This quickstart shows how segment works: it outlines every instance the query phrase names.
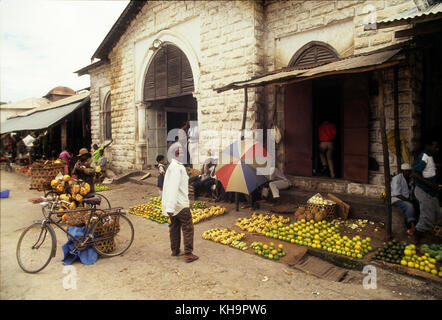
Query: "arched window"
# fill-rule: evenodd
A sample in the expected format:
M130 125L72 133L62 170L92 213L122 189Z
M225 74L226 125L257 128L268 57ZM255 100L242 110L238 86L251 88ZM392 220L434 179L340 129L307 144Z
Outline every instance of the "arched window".
M300 48L290 61L289 66L292 67L304 67L302 68L310 67L314 67L322 64L331 62L339 59L339 56L334 48L327 44L322 42L313 41Z
M111 116L111 96L109 93L106 98L105 103L103 108L103 112L102 125L103 130L104 140L111 140L112 138Z
M192 70L189 62L184 53L177 47L170 44L166 44L161 47L155 55L149 67L145 78L144 87L144 101L150 101L171 98L191 94L194 90L194 84Z

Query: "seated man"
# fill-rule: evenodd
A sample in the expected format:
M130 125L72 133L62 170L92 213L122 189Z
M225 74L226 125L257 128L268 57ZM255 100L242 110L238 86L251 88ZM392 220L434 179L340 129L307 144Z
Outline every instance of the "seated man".
M204 163L202 170L202 173L198 180L194 182L193 181L195 199L202 193L208 193L212 194L212 187L216 185L216 179L215 172L217 160L213 158L208 158Z
M269 187L272 194L273 200L277 203L281 202L280 201L280 197L279 190L284 190L290 188L292 184L290 180L282 174L282 173L279 169L275 168L272 174L270 175L269 180ZM267 192L263 189L262 197L267 199L268 195L268 190Z
M425 141L425 150L418 156L418 160L413 168L413 172L412 177L416 180L415 195L419 202L420 212L419 220L416 226L416 240L419 241L421 236L426 232L431 231L433 226L442 216L440 210L440 206L438 198L438 192L440 192L442 188L438 181L436 171L436 165L433 157L439 152L439 142L433 139Z
M401 164L401 172L394 176L391 183L391 198L392 206L399 208L404 214L407 228L407 234L413 235L415 231L416 216L413 204L411 200L411 193L409 187L409 182L411 174L411 166L407 163Z

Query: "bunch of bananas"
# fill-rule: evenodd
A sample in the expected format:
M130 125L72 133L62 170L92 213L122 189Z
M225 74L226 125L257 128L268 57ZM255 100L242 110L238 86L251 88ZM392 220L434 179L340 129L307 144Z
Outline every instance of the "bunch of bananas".
M204 201L196 201L191 205L191 209L203 209L207 208L207 203Z
M276 216L275 214L269 215L270 214L265 215L261 213L260 214L256 213L253 213L251 218L238 218L235 224L237 226L242 230L247 230L245 231L251 232L262 233L266 227L268 228L274 225L278 225L280 223L285 224L291 221L289 217L285 218L282 216Z
M218 206L211 206L213 207L202 209L191 209L192 219L194 224L195 224L201 221L209 218L213 216L216 216L224 214L226 212L226 208Z
M230 245L231 246L238 249L243 250L247 250L248 248L248 247L247 243L242 241L237 240L233 241Z
M234 241L236 240L238 241L242 239L245 235L244 233L238 233L232 230L227 229L223 229L216 228L205 231L202 235L203 239L210 240L224 244L229 245Z
M161 205L161 197L149 198L149 202L140 205L134 206L129 207L129 213L147 218L151 220L162 224L168 222L170 223L170 218L163 215Z

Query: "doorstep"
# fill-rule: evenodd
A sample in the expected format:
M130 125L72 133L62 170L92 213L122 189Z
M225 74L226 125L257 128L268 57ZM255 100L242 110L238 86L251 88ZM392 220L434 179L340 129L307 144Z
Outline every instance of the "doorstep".
M318 190L307 190L297 187L293 187L290 189L280 191L281 199L281 204L277 205L264 202L259 203L261 209L282 213L294 213L297 207L306 204L308 199L317 193L321 193L322 197L326 197L328 193L331 193L346 203L350 205L350 209L348 218L353 219L366 219L377 222L385 222L386 210L385 204L383 199L335 192L326 192Z

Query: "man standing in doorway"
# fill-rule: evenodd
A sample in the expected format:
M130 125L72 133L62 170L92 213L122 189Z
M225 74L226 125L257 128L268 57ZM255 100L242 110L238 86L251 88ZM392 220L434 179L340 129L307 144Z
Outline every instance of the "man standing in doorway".
M440 207L438 197L438 192L440 192L442 186L438 183L436 175L436 166L433 156L439 152L439 143L434 140L428 140L426 143L424 152L420 154L414 167L412 177L416 180L415 195L419 202L420 214L416 229L417 232L416 237L418 241L422 234L422 233L430 231L435 223L441 218Z
M322 176L328 169L330 173L330 178L335 178L334 165L333 161L334 141L336 133L336 126L332 123L331 123L326 120L320 125L318 131L320 144L319 142L319 150L321 162L323 167L321 172Z
M162 210L164 215L170 217L170 223L169 228L172 256L177 256L180 254L181 230L183 234L184 246L184 257L187 262L193 262L199 258L193 254L194 227L189 206L188 191L188 177L184 164L178 160L183 158L184 151L182 145L176 145L171 162L169 166L164 179L162 199Z

